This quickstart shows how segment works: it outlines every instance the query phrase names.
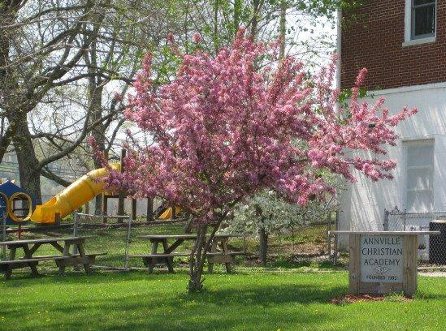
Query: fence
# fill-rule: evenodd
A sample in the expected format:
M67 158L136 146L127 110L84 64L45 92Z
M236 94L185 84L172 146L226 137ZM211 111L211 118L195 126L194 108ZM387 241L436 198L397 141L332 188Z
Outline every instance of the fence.
M184 231L185 221L180 219L176 221L154 221L148 222L144 219L132 220L130 216L110 216L96 215L81 213L74 213L73 234L79 236L91 236L86 242L86 251L94 253L108 253L96 259L95 267L109 269L124 270L144 268L142 259L128 258L132 255L136 254L149 253L149 244L146 240L142 240L139 236L149 233L154 234L181 233Z
M142 217L133 220L128 216L106 216L81 213L74 213L71 219L56 225L43 226L28 224L23 224L21 235L21 239L34 239L52 237L89 236L85 243L86 252L90 254L107 253L96 258L95 266L101 268L125 270L142 268L146 269L141 258L130 258L131 255L140 255L150 252L150 243L140 237L146 234L176 234L183 233L187 222L183 219L172 221L152 221L148 222ZM286 259L287 263L301 262L310 259L321 260L327 258L328 254L336 251L336 243L328 242L327 231L337 227L334 215L330 214L324 222L301 225L272 234L268 241L268 256L271 262L283 263ZM237 261L249 265L258 263L259 239L255 234L247 235L231 240L230 245L234 251L244 251L246 255L237 257ZM3 225L1 233L2 241L18 239L19 230L17 226L9 226ZM43 246L38 252L47 255L58 254ZM187 251L191 249L192 242L182 243L181 250ZM187 257L175 259L179 264L187 266ZM6 258L4 252L0 252L0 260ZM49 260L48 267L53 266Z
M446 220L446 211L441 211L418 213L408 212L404 210L402 211L396 207L392 210L385 209L383 226L385 231L405 231L430 230L430 223L435 220ZM418 256L420 261L435 264L446 264L446 243L442 235L438 236L419 235L418 240L419 244L418 251Z
M32 226L32 227L25 223L13 226L7 225L5 215L2 215L1 241L6 241L22 239L24 240L31 239L38 239L50 237L69 237L73 236L73 223L67 223L55 225L41 226ZM56 254L56 250L52 247L42 246L39 250L39 255L52 255ZM0 253L0 260L9 259L6 255L6 246L2 246ZM19 255L24 252L18 251Z
M129 247L131 239L132 223L130 216L110 216L94 215L82 213L75 213L73 223L73 236L92 236L86 240L85 248L88 253L108 253L96 260L96 267L104 267L112 269L128 269L128 263Z

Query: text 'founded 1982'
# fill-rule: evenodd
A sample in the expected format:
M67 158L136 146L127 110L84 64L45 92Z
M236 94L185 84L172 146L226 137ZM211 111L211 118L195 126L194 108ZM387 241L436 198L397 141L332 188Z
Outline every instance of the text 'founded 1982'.
M402 236L384 235L361 235L360 259L361 263L361 282L375 282L398 283L402 282L403 268L403 240Z

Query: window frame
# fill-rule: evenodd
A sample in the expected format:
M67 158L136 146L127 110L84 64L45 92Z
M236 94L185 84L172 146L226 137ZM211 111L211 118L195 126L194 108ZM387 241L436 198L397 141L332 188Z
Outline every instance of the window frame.
M435 203L435 139L422 139L420 140L407 140L403 141L404 153L404 178L403 193L404 200L402 201L405 209L409 212L430 212L434 209ZM421 165L408 165L408 158L409 148L414 147L418 147L420 146L427 146L431 147L432 151L432 157L429 164ZM418 169L425 169L429 172L430 178L430 185L429 189L419 189L409 188L409 182L408 178L410 170L416 170ZM427 191L431 193L431 199L430 210L417 210L408 205L408 198L409 192L415 193L418 192L422 192L422 191L426 192Z
M432 0L434 7L434 33L430 34L426 34L417 36L414 35L414 26L415 22L414 17L414 0L405 0L405 27L403 47L408 46L417 45L427 43L432 43L436 41L437 21L437 10L438 6L437 4L437 0ZM433 5L432 4L425 4L417 6L418 7L429 6Z
M420 39L431 37L435 37L436 31L436 0L431 0L430 3L418 5L415 5L415 0L412 0L411 3L411 40ZM429 33L417 35L415 35L415 11L420 8L426 7L430 7L433 6L434 10L434 31L433 33Z

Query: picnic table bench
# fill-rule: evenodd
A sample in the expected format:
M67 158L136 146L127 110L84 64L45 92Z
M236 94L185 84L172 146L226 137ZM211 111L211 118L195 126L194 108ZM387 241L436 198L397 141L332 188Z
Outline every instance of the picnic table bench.
M29 267L33 276L38 276L37 266L40 261L54 260L59 269L59 273L64 274L66 266L74 266L83 265L85 272L90 273L92 264L94 263L96 256L107 254L103 253L85 254L84 241L92 236L78 236L76 237L69 237L49 238L22 240L0 242L0 247L5 246L9 251L9 255L7 260L0 261L0 271L5 273L7 279L11 277L13 269L24 268ZM33 256L41 245L50 245L62 254L60 255ZM24 254L23 258L16 258L17 249L22 249ZM70 253L70 247L75 247L77 254Z
M192 252L176 252L175 250L186 240L194 241L198 238L196 234L175 234L163 235L155 234L153 235L146 235L137 237L139 238L150 241L151 245L150 253L146 254L131 255L128 257L135 257L142 258L145 266L148 267L148 270L151 274L155 265L160 264L167 266L169 272L173 273L173 257L190 256ZM227 243L230 237L241 237L240 235L220 234L216 234L213 239L210 250L207 254L208 265L208 269L210 273L213 271L213 265L216 263L221 263L225 264L227 272L231 272L232 268L233 258L234 256L243 254L243 252L230 252ZM169 243L172 239L174 242L170 244ZM221 251L217 250L220 245ZM159 249L161 245L162 250Z

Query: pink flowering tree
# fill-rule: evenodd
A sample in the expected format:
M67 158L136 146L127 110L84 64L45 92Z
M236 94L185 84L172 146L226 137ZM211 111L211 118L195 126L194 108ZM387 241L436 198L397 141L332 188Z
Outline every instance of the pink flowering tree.
M191 254L189 291L201 290L204 261L212 239L220 224L236 204L264 189L274 190L288 201L304 205L309 201L333 192L333 187L323 179L322 173L328 172L341 175L348 180L354 181L353 169L357 169L374 181L390 177L396 163L385 158L385 145L395 145L397 138L393 127L416 111L405 109L393 116L384 108L382 98L372 105L358 101L359 88L367 71L361 70L347 106L337 106L339 91L333 88L335 67L334 62L316 77L309 80L302 63L292 56L258 69L271 55L271 49L259 43L253 43L241 29L231 47L221 49L215 57L200 51L182 57L182 63L173 82L157 88L152 86L151 55L147 56L134 85L135 93L125 115L147 134L147 144L129 139L124 173L110 172L109 185L118 186L138 196L161 197L172 204L179 205L191 215L197 228L198 239ZM371 152L372 157L360 156L355 151Z

